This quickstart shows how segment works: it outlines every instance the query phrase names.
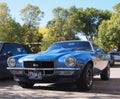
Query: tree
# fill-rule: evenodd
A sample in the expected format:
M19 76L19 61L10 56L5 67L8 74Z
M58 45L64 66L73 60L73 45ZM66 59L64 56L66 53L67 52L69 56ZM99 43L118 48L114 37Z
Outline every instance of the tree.
M86 37L89 37L89 39L93 40L94 37L97 37L98 27L103 20L109 20L111 15L111 12L110 11L106 11L100 10L93 8L86 8L85 10L81 8L79 8L76 13L74 13L71 17L75 26L74 30L79 33L79 32L83 33Z
M25 43L40 42L41 42L42 36L43 35L39 33L39 29L38 25L40 24L41 18L42 18L44 13L42 12L38 6L34 6L34 5L29 4L26 6L22 9L21 8L21 13L22 19L24 22L23 26L22 27L21 33L23 37L22 38L23 42Z
M38 31L40 31L38 32L44 36L48 31L48 28L46 26L44 27L40 27Z
M0 3L0 41L4 41L17 42L19 41L19 36L18 38L19 35L18 34L20 33L20 29L21 27L19 23L15 22L16 21L12 19L9 13L10 13L10 11L6 3L2 2L4 3Z
M114 7L113 5L113 9L118 13L120 13L120 3L117 3Z
M114 13L113 13L111 18L109 18L111 19L107 21L103 21L101 25L99 27L98 38L98 42L100 46L109 51L109 50L113 48L117 48L120 42L120 38L119 40L120 36L120 19L119 18L120 14Z
M60 7L56 7L58 8L53 9L54 18L48 22L47 26L48 30L48 31L44 37L43 35L43 41L42 39L43 43L43 49L45 49L52 43L58 41L71 40L78 39L78 37L76 37L76 32L74 30L74 25L72 21L73 20L69 20L70 15L74 14L74 10L76 12L77 9L74 7L69 8L71 9L65 9Z
M116 12L113 12L111 17L110 20L103 21L99 27L98 34L98 36L97 41L100 46L109 51L111 49L115 48L119 48L120 45L120 17L119 19L120 14L119 12L120 10L120 6L119 8L120 3L116 4L113 8L114 8ZM120 51L119 49L117 50Z
M48 44L49 46L52 42L64 40L74 40L79 38L75 36L79 33L80 33L84 34L86 37L90 37L91 40L93 40L93 38L98 36L97 31L98 33L98 27L103 20L107 20L110 19L111 13L112 12L100 10L93 8L86 8L85 10L82 8L76 8L75 6L71 6L69 9L65 9L60 7L56 7L58 8L53 9L53 12L54 18L48 22L47 27L49 31L47 35L49 35L50 39L49 39L45 40L43 37L43 43L44 41L50 44ZM47 40L50 41L51 38L53 40L50 42L47 42Z
M38 28L39 27L29 28L29 25L24 24L22 27L21 31L22 41L25 43L40 42L41 42L42 36L43 35L39 33Z
M19 42L21 38L20 39L20 35L19 37L21 30L20 32L21 29L21 25L10 18L11 19L7 19L4 23L5 24L0 24L0 40L3 41L15 42Z
M34 6L34 5L29 4L26 6L22 9L21 8L21 12L22 20L25 22L23 23L29 25L29 27L31 27L38 26L41 20L41 18L42 18L44 13L42 12L38 6Z
M5 21L10 18L10 13L9 15L10 10L5 2L1 2L3 3L0 3L0 24L4 24Z

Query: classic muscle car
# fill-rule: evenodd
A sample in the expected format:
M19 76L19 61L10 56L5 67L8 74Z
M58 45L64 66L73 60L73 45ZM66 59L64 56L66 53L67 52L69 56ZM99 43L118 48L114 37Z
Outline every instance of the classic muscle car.
M90 41L85 41L76 40L72 41L65 41L53 43L46 51L37 53L38 54L29 54L19 55L11 57L8 59L8 63L9 67L7 69L11 70L10 71L14 76L14 80L17 81L20 86L24 88L28 88L33 87L34 84L37 83L62 83L73 82L75 83L77 88L81 90L86 90L86 91L91 89L93 84L93 76L99 74L102 80L109 80L110 76L110 68L106 53L99 47L94 44Z

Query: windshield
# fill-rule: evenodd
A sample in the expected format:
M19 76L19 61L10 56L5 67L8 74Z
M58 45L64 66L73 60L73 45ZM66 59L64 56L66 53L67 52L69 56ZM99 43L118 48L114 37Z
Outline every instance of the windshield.
M3 44L4 43L0 43L0 52L1 52Z
M85 51L92 51L92 49L90 43L86 41L73 41L69 42L60 42L52 44L48 49L48 51L54 50L57 49L61 49L66 48L64 49L71 48L72 48L76 50Z

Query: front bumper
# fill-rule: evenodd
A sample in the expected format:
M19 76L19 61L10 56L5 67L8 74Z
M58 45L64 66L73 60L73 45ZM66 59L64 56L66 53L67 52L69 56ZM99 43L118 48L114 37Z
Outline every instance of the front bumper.
M14 76L14 80L17 81L29 82L36 83L59 83L72 82L76 81L76 78L77 80L80 76L82 71L81 72L81 68L12 68L8 67L7 69L11 71L11 72ZM38 71L42 72L42 79L33 79L29 78L28 73L30 71ZM46 74L45 70L46 71L54 71L54 72L50 74Z
M79 68L15 68L7 67L8 70L59 70L57 71L62 70L67 70L70 71L68 70L73 71L79 71L81 69Z

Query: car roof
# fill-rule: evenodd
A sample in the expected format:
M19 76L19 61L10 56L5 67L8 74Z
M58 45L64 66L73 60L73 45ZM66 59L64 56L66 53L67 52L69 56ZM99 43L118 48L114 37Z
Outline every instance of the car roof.
M8 44L19 44L24 45L22 43L14 42L12 42L0 41L0 43L6 44L10 43Z
M90 42L92 41L84 40L65 40L67 41L63 41L55 42L55 43L68 42Z

